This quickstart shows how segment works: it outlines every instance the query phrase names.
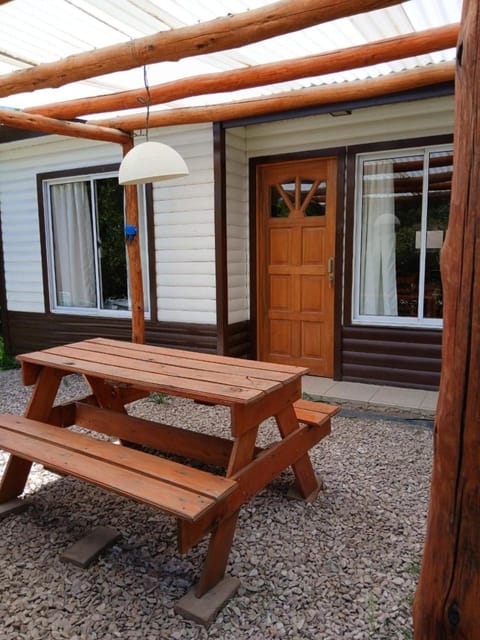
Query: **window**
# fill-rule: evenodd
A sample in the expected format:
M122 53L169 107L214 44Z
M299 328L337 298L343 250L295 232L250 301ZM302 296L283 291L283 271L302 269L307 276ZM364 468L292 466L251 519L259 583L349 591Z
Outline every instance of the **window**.
M116 315L130 315L130 305L128 287L128 265L125 240L124 194L116 173L44 180L43 185L50 306L53 311L70 313ZM139 220L145 302L145 311L149 311L147 274L146 221L144 196L139 201Z
M353 302L354 322L409 326L441 326L443 303L440 275L440 250L444 241L448 223L453 165L453 152L450 146L361 155L357 156L357 183L355 225L355 246Z

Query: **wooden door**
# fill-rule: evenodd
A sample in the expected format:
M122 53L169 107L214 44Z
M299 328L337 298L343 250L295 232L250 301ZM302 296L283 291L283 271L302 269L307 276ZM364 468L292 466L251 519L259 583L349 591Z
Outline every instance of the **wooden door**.
M318 158L277 164L261 165L257 168L257 262L258 356L261 360L305 366L319 376L333 377L335 220L336 215L336 158Z

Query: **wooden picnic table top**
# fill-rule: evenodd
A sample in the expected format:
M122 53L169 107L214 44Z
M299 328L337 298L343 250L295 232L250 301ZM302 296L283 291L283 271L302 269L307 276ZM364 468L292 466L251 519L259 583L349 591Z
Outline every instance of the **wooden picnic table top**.
M267 395L299 378L308 372L306 368L250 360L101 338L95 338L21 355L17 357L22 364L24 384L33 384L39 367L47 367L98 378L152 392L158 392L211 402L224 405L247 404L254 403Z

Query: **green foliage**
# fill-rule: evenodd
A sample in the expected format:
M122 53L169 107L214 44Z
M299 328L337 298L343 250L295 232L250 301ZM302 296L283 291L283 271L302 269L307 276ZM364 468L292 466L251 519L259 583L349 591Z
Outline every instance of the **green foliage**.
M169 396L167 394L155 392L152 392L149 397L151 401L155 402L157 404L166 404Z
M3 338L0 336L0 370L6 370L20 367L15 358L10 355L5 351Z
M96 194L98 213L98 232L101 245L101 260L102 288L104 300L111 299L120 299L127 296L127 274L125 242L123 202L123 190L115 177L96 180Z

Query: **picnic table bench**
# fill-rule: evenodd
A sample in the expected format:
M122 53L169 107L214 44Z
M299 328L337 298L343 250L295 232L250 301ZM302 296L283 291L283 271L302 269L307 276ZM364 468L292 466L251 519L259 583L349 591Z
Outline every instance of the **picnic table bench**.
M330 432L330 420L339 407L301 400L301 378L308 370L301 368L97 338L19 356L24 384L35 386L24 416L0 415L0 448L11 453L0 486L0 504L13 500L23 493L32 462L37 462L59 473L73 476L160 509L178 519L178 549L183 554L210 533L210 540L204 567L192 596L181 612L188 615L191 602L195 612L206 593L210 596L223 580L234 535L239 509L285 469L292 466L297 492L306 500L313 500L319 491L319 485L307 452ZM230 408L231 440L128 415L124 406L153 392L164 393ZM82 399L54 405L61 378L72 373L82 374L93 392ZM219 475L140 450L92 437L93 431L164 453L223 467L226 475ZM274 416L282 438L263 450L256 445L260 423ZM87 433L68 428L74 426L86 428ZM230 589L233 593L239 585L236 581Z

